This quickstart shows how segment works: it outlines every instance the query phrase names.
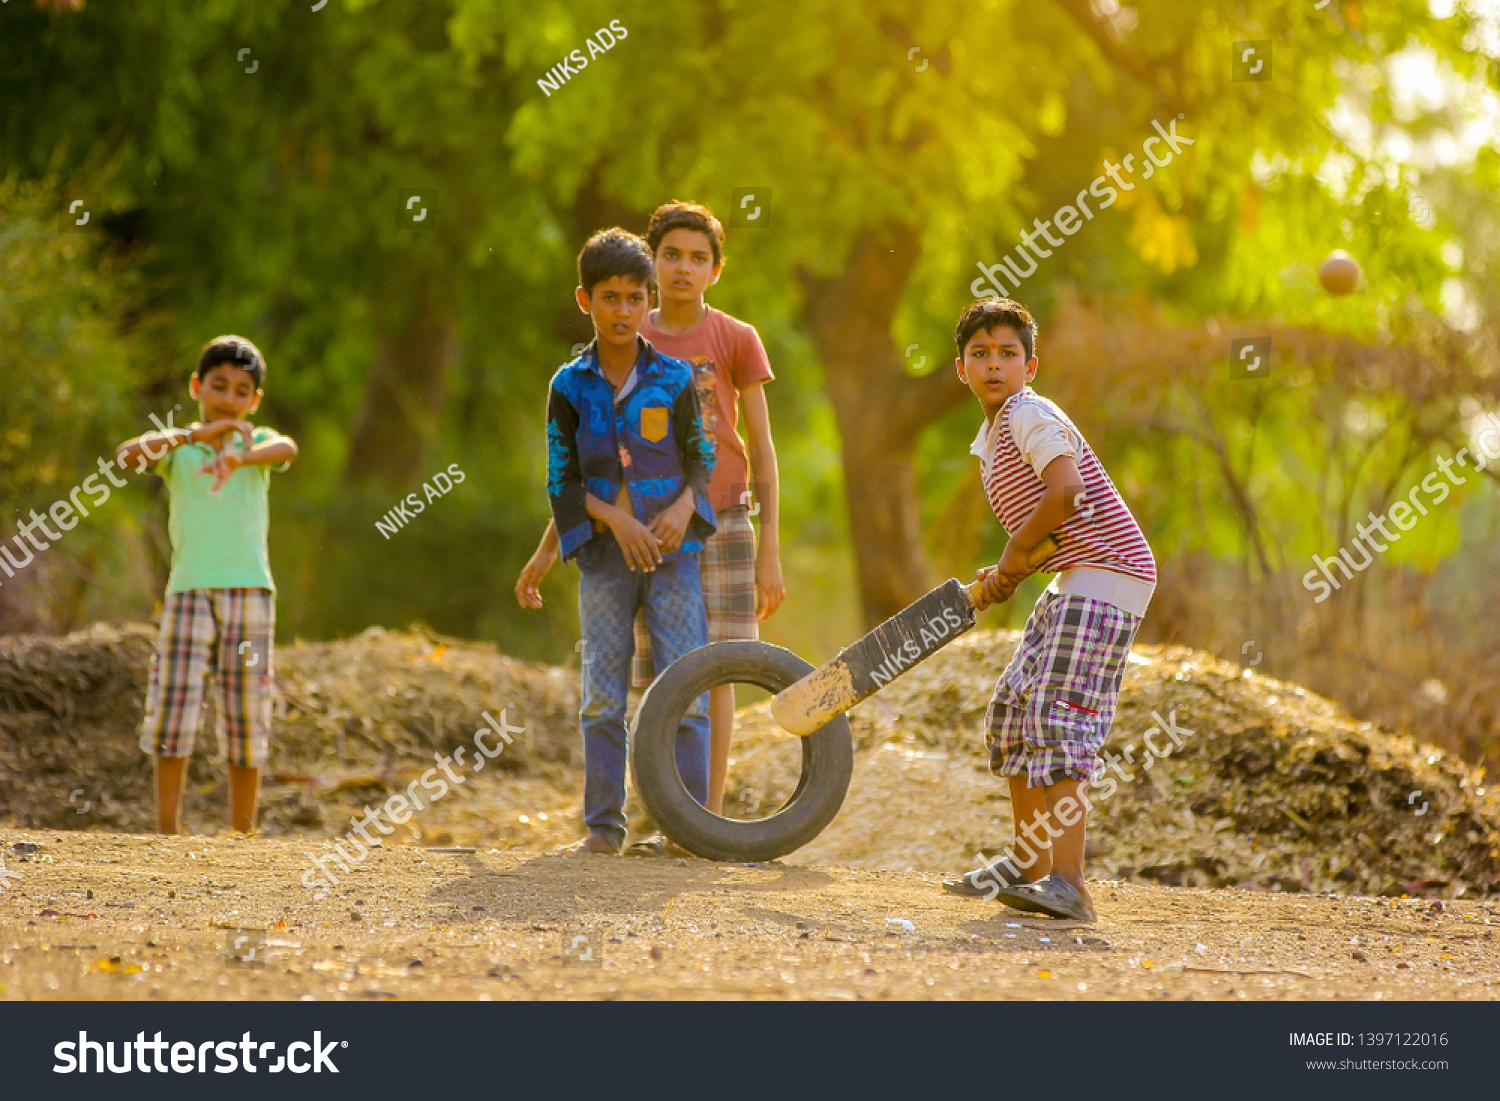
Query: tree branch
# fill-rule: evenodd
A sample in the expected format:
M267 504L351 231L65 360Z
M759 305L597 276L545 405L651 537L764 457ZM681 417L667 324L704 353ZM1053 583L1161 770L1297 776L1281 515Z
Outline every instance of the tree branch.
M1167 89L1161 82L1160 73L1174 63L1181 64L1181 50L1162 58L1156 58L1128 49L1112 36L1111 31L1094 16L1086 0L1053 0L1073 20L1093 43L1107 62L1131 76L1154 92L1156 96L1175 111L1187 111L1180 89Z
M900 383L901 399L909 422L916 428L924 427L937 421L950 410L961 404L971 394L949 367L944 366L923 375L908 375Z

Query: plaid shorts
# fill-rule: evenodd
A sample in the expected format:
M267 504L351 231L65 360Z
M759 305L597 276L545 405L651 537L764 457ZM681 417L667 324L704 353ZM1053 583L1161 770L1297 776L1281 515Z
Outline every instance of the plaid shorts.
M189 757L201 721L206 681L212 673L217 695L216 732L221 753L233 766L260 767L266 760L272 710L272 643L274 635L274 597L270 590L259 587L175 591L166 596L157 647L153 656L140 745L144 753L164 757Z
M986 737L992 773L1007 776L1026 776L1029 788L1043 787L1067 779L1093 781L1103 769L1097 758L1113 721L1123 675L1140 618L1105 602L1087 597L1044 592L1027 620L1021 642L998 681L986 714Z
M708 539L700 556L701 577L710 642L737 639L758 639L755 578L756 535L746 507L736 507L717 512L717 532ZM637 615L634 627L635 646L632 667L632 686L639 688L649 685L654 678L649 638L645 629L643 615Z

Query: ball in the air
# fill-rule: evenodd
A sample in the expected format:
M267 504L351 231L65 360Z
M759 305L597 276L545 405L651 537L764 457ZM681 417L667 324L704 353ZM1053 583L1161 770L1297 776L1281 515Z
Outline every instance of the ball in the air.
M1361 270L1357 262L1346 251L1335 249L1321 264L1318 271L1320 284L1330 295L1343 296L1352 293L1360 282Z

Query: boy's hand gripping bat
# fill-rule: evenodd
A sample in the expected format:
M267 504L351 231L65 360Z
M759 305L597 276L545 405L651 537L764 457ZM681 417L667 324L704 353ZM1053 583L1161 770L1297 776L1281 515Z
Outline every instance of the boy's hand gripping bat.
M981 580L967 586L951 578L840 652L835 658L779 692L771 701L772 715L785 730L807 736L906 672L976 624L976 603L984 584ZM1059 549L1057 541L1049 534L1029 554L1029 564L1036 570Z

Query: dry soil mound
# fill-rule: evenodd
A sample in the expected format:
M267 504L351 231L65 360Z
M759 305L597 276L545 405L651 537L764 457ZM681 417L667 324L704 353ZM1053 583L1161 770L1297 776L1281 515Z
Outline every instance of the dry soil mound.
M1415 740L1354 721L1323 698L1186 648L1137 648L1107 751L1121 759L1112 784L1095 788L1091 874L1168 884L1368 893L1493 894L1500 888L1500 803L1478 772ZM527 727L491 769L429 807L396 840L479 843L505 848L545 848L577 835L581 783L576 767L577 672L507 659L488 646L374 629L352 640L280 647L276 655L280 701L262 813L265 833L343 834L350 813L383 800L470 737L486 710ZM988 774L979 730L991 687L1016 641L1014 632L984 632L963 637L851 714L857 749L854 780L844 810L824 834L789 860L877 869L958 870L998 851L1010 832L1005 784ZM0 638L0 817L30 827L144 830L151 826L150 765L135 747L154 629L101 625L65 638ZM768 814L795 784L797 748L758 705L742 711L726 805L738 813ZM224 819L222 765L211 751L196 754L186 820L198 829L215 830ZM1177 728L1178 746L1153 716Z
M272 834L302 827L320 832L338 820L340 806L384 799L384 789L404 785L483 726L483 712L522 717L527 732L494 762L502 772L547 779L552 787L572 789L571 754L577 740L578 676L563 669L509 659L482 643L453 644L417 633L396 633L374 628L351 640L278 646L275 655L278 700L263 802L262 827ZM154 829L150 763L137 746L155 630L147 625L99 625L64 638L0 637L0 816L31 827ZM209 706L194 756L186 802L189 826L209 827L224 818L224 773Z

